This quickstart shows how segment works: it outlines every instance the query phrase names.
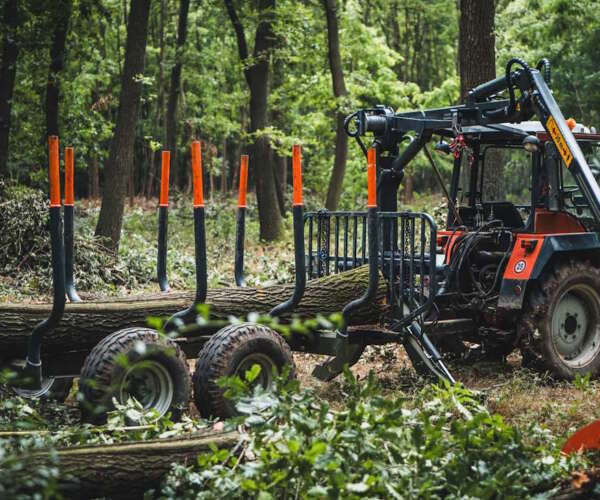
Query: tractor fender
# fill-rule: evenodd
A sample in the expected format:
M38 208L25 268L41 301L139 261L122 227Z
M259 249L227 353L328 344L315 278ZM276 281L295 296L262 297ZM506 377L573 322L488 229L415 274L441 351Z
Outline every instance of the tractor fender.
M503 276L498 301L498 308L505 310L521 310L528 283L533 280L537 280L556 255L566 256L570 254L574 257L581 257L600 256L600 241L596 233L588 232L584 233L575 233L551 235L527 234L518 234L513 249Z

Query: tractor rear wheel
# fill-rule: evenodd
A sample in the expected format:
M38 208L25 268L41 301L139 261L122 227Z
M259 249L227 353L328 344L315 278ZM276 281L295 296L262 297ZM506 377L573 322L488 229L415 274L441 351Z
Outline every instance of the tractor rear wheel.
M559 378L572 379L579 375L589 374L595 378L600 372L600 270L591 263L571 260L546 270L539 281L528 293L522 319L519 325L519 334L522 344L523 358L534 366L549 370Z
M120 330L102 340L90 353L86 359L81 374L79 385L80 391L79 400L83 418L93 423L102 423L106 420L107 412L113 409L113 397L120 403L124 403L130 398L135 398L142 406L144 412L154 411L158 419L170 412L172 420L177 420L188 406L190 398L190 375L185 355L179 346L171 340L161 336L152 329L135 327Z
M253 324L239 324L225 327L213 335L204 345L199 353L193 378L194 394L194 402L201 415L205 417L213 416L226 418L237 415L234 403L224 396L224 391L216 382L223 377L238 376L244 380L244 374L256 364L262 369L253 384L261 384L266 390L271 387L273 380L273 372L280 373L287 364L290 368L289 378L295 377L295 366L290 347L280 334L265 326Z

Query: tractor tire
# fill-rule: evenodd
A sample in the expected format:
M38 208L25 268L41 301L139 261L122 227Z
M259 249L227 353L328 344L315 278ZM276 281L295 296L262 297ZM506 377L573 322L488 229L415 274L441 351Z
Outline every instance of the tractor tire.
M220 378L238 375L243 379L245 371L257 364L261 367L261 371L254 383L259 383L267 390L273 382L273 368L279 374L287 364L290 368L289 378L295 378L295 365L290 347L280 334L267 327L254 324L240 324L225 327L213 335L204 345L199 354L193 376L194 396L195 404L202 417L211 417L227 418L237 415L234 403L224 396L224 390L216 383Z
M571 260L557 265L553 268L545 271L538 283L534 284L528 292L518 330L523 358L523 364L537 369L550 371L556 377L570 380L589 373L591 377L597 377L600 372L600 270L589 262Z
M170 412L172 420L177 421L189 405L191 384L189 370L185 355L179 346L171 340L160 336L154 329L134 327L118 331L107 337L97 344L87 357L83 366L79 383L80 393L78 397L83 419L94 424L100 424L106 421L107 413L114 409L113 397L120 403L125 403L129 397L133 397L141 403L145 411L155 410L158 419Z
M40 389L25 389L17 387L12 387L12 391L17 395L25 399L32 400L52 401L62 403L67 399L73 385L73 377L62 377L58 378L50 377L43 377Z

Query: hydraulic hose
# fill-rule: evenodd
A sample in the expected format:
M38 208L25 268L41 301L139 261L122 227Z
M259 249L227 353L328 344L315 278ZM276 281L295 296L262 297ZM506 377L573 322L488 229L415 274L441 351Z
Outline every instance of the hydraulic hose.
M536 68L539 71L544 70L544 79L547 85L550 86L551 84L551 68L549 60L547 58L543 58L537 63Z
M513 84L511 80L511 76L512 66L515 64L519 64L528 74L531 80L531 70L527 63L523 59L519 58L512 58L507 62L505 76L509 92L509 97L510 101L509 108L509 116L513 113L516 107L515 102L514 88Z

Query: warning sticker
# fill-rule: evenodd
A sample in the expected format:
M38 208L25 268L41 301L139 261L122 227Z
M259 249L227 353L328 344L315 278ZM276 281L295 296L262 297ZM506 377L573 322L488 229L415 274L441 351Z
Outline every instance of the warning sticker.
M550 134L565 164L568 169L573 159L573 157L567 145L566 142L557 125L553 117L554 116L550 116L546 123L546 127Z

